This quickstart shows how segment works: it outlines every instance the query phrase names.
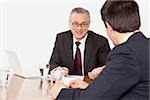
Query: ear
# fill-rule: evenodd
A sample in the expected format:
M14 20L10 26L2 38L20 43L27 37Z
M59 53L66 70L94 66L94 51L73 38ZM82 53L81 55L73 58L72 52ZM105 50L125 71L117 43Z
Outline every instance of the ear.
M108 34L111 34L113 30L109 23L107 21L106 24L107 28L106 29Z

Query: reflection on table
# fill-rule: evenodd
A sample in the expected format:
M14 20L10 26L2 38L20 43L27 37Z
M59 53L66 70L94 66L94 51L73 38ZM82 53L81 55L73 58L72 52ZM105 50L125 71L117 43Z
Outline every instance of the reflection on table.
M0 87L0 100L52 100L52 99L50 95L49 91L51 87L51 82L50 80L46 80L38 78L32 79L25 79L14 75L7 87Z
M49 92L51 87L52 87L53 83L52 81L51 83L51 81L47 79L35 78L26 79L15 75L13 75L12 79L11 79L9 84L7 85L9 86L1 87L0 88L0 100L52 100L52 98ZM89 83L92 81L87 77L89 76L85 76L84 81L88 82Z

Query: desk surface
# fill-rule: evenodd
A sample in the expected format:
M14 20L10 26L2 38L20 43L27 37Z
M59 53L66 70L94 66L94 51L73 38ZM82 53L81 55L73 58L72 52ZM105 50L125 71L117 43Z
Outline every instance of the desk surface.
M14 77L12 78L10 83L9 83L8 87L0 87L0 100L52 100L52 99L49 92L51 86L51 82L47 80L43 80L39 78L33 79L24 79L20 77L16 76L12 76Z
M38 78L30 79L25 79L21 77L14 75L10 81L10 82L7 87L0 87L0 100L52 100L52 98L49 92L50 88L51 88L52 84L50 80L46 80ZM91 80L86 76L85 77L84 81L88 82L89 84Z

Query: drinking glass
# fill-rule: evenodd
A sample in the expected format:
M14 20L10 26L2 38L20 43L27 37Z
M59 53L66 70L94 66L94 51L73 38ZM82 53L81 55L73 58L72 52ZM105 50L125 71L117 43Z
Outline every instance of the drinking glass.
M40 73L43 79L44 78L48 78L49 66L48 68L47 64L39 64L39 67Z
M5 70L1 69L0 72L0 86L6 86L8 82L9 70Z

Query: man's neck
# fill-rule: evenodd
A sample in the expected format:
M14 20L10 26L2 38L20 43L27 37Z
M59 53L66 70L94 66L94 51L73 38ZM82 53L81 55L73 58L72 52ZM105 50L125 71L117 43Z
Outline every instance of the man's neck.
M118 45L123 43L127 41L128 40L130 36L139 31L140 30L137 30L133 32L120 33L115 31L114 34L114 38L115 38L113 42L115 44L113 45Z

